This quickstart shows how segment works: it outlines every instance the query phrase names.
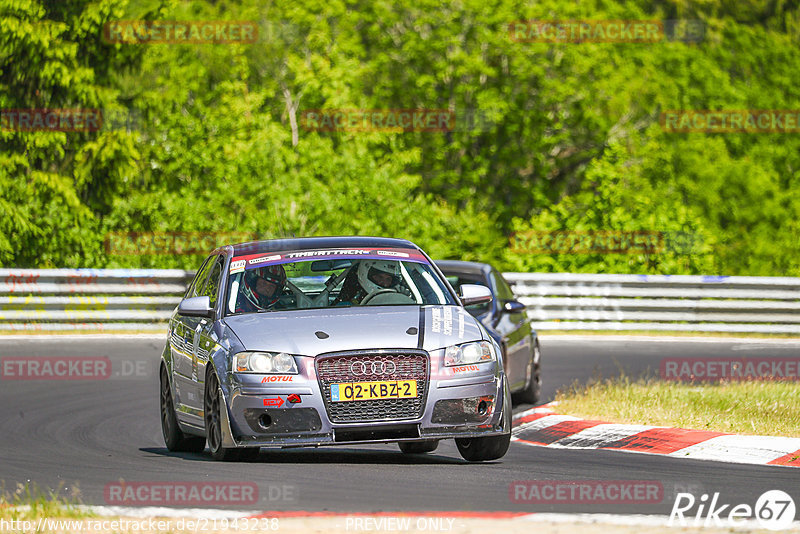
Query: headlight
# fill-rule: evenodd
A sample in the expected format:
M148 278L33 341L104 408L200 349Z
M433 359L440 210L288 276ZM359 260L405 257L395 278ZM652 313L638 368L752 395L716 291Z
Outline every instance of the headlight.
M445 353L444 364L447 366L452 366L468 364L481 363L495 360L495 354L490 342L484 341L456 345L447 347Z
M298 372L294 357L285 353L253 352L240 352L235 356L234 367L234 372L245 373L274 374L297 374Z

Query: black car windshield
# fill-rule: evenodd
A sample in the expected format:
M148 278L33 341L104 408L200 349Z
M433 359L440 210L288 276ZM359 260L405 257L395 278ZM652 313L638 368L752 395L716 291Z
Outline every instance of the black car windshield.
M489 286L484 277L479 274L472 274L458 273L450 274L444 269L442 269L448 281L457 292L461 293L461 286L465 284L471 284L480 285L488 288ZM491 303L480 303L475 305L466 306L466 310L473 316L477 318L487 313L491 310Z
M250 255L232 258L228 274L225 315L318 308L364 306L457 305L446 286L419 251L392 249L358 249L345 250L300 251L291 253Z

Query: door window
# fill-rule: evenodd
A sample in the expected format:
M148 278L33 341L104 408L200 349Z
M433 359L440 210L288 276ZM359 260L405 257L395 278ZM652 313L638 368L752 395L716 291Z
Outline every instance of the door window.
M203 290L198 296L208 296L211 304L211 308L216 308L216 304L219 292L219 289L222 277L222 272L224 261L224 257L220 256L214 263L207 281Z
M213 264L212 261L216 256L211 256L206 259L197 272L194 279L187 289L184 298L189 298L197 296L202 288L208 274L208 271Z

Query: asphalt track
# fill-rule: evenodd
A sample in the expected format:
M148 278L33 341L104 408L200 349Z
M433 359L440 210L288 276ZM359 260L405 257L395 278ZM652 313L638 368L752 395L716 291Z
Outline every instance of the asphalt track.
M800 469L734 464L609 451L537 448L513 443L506 457L496 462L475 465L462 461L453 442L443 442L435 453L418 457L400 454L395 445L263 451L255 462L215 463L208 454L173 454L166 451L161 435L158 411L158 360L164 340L155 338L54 339L50 338L0 338L0 359L16 357L109 357L112 362L112 376L99 380L61 381L0 379L0 452L0 479L8 492L20 484L34 484L39 490L58 488L68 495L78 488L83 503L105 505L104 487L120 481L135 482L197 481L253 482L259 487L257 504L214 503L208 507L250 510L307 510L341 512L491 510L583 513L670 514L676 492L719 494L719 503L752 504L767 490L780 489L790 494L800 505ZM800 355L800 342L719 340L715 341L546 337L542 338L544 401L549 401L558 388L595 377L608 377L624 372L633 377L656 371L662 357L792 357ZM607 504L537 504L513 502L508 492L511 482L523 480L612 480L658 481L665 488L663 501L656 504L625 503Z

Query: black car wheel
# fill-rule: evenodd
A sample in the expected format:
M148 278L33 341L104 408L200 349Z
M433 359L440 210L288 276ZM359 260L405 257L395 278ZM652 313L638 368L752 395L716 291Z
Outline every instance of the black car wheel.
M511 415L511 397L507 382L505 379L503 385L504 395L502 409L502 429L508 432L497 436L482 437L478 438L459 438L455 439L456 444L460 454L466 460L472 462L496 460L504 456L509 448L511 437L512 416Z
M213 371L208 374L205 385L204 400L204 416L207 439L210 451L212 456L215 460L226 461L233 461L241 459L245 455L253 454L251 449L247 449L227 448L222 446L222 431L221 410L226 408L220 403L219 394L219 382L216 375ZM259 449L255 449L256 453Z
M406 454L419 454L432 452L436 450L438 446L438 440L426 440L422 441L400 442L398 444L401 451Z
M504 456L509 448L511 433L501 435L478 438L465 438L455 440L459 452L464 459L471 462L495 460Z
M180 430L174 408L169 380L166 369L162 366L160 377L160 405L162 432L167 449L172 452L191 452L195 453L204 451L206 441L205 437L187 436Z
M538 340L534 341L534 350L530 361L528 364L527 383L524 389L515 395L516 399L520 402L534 404L539 401L541 393L541 387L540 350Z

